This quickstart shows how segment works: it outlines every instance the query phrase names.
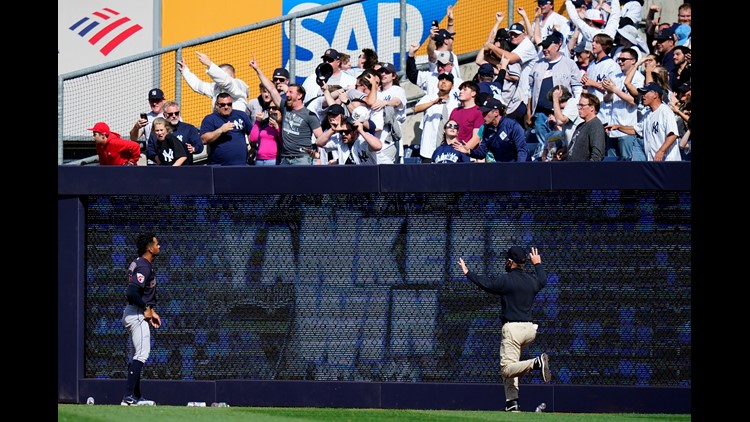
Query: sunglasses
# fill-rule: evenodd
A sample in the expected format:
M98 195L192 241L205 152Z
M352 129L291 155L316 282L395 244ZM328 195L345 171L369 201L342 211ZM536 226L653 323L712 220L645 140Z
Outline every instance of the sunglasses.
M457 129L459 129L459 125L457 124L448 124L444 127L446 128Z
M232 103L231 102L229 103L216 103L218 107L232 107Z
M275 78L274 77L273 82L282 82L282 83L287 81L287 79L285 78Z
M174 112L164 112L165 116L169 117L174 116L179 116L180 114L180 112L178 111Z
M332 63L335 59L328 57L323 57L322 61L326 63Z

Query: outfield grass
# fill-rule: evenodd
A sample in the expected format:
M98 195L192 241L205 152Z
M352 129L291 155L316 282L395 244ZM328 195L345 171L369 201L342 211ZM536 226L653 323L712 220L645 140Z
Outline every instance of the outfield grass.
M236 407L223 408L175 406L132 407L115 405L58 404L58 422L142 422L146 421L161 422L231 422L235 421L286 422L322 421L331 422L374 422L391 421L402 422L421 421L449 422L492 421L553 421L588 422L601 421L605 422L628 421L691 421L691 415L659 414L605 414L535 413L531 412L509 413L501 411L410 410L372 409L304 408Z

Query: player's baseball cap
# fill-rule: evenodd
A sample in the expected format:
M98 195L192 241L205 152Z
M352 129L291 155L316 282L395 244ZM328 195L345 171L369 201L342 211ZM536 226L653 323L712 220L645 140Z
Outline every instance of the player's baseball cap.
M526 253L521 247L517 246L513 246L509 248L506 254L506 259L510 259L519 264L525 263L526 259Z
M518 34L525 33L525 29L523 25L522 24L517 22L517 23L512 24L508 30L508 33L513 33Z
M110 134L110 129L108 125L106 123L102 122L98 122L91 128L86 129L88 130L101 133L107 136Z
M162 90L158 88L154 88L149 91L148 98L149 101L155 101L162 100L165 98L164 94Z
M659 84L655 82L652 82L642 87L637 89L641 94L644 94L650 91L653 91L660 95L663 95L663 89Z
M287 79L290 79L290 75L287 69L283 68L276 68L273 73L273 77L283 77Z
M492 110L500 110L503 106L501 102L493 97L489 96L479 105L479 110L484 113L488 112Z

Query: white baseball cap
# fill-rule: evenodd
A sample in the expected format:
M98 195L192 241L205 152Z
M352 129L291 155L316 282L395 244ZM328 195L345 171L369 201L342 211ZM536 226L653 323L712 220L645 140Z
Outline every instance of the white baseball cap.
M363 106L358 106L352 110L351 115L352 119L360 123L363 123L369 120L370 115L370 111L367 107Z

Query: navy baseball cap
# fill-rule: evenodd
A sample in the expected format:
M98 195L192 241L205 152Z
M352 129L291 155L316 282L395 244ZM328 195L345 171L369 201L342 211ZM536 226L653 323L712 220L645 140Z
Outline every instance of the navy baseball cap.
M670 40L674 40L675 30L674 32L674 27L668 27L655 34L654 39L658 41L662 41L672 39Z
M283 68L276 68L273 73L273 77L283 77L287 79L290 79L290 75L287 69Z
M545 5L548 4L554 5L554 1L552 0L538 0L537 3L540 7Z
M442 42L446 39L452 39L455 35L455 33L451 33L446 29L439 29L437 33L435 34L434 38L436 42Z
M653 91L659 94L659 95L663 95L663 89L659 84L655 82L652 82L642 87L637 89L640 93L644 94L650 91Z
M150 100L161 100L165 98L164 94L162 90L158 88L154 88L149 91L148 98Z
M562 39L563 37L561 33L557 31L553 31L553 33L546 37L541 43L541 44L544 48L548 48L552 43L560 45L562 44Z
M513 246L509 248L506 254L506 258L512 260L517 263L521 264L525 263L526 259L526 253L521 247L517 246Z
M516 33L518 34L525 33L525 29L523 25L522 24L517 22L517 23L512 24L508 30L508 33Z
M323 56L321 56L321 59L326 58L326 57L335 60L341 59L338 51L334 49L330 48L325 51L325 52Z
M343 107L339 104L333 104L327 108L326 112L330 115L345 115L346 113Z
M488 63L484 63L479 67L478 72L478 74L481 75L494 76L494 67L492 64Z
M493 97L488 96L482 103L479 107L479 110L484 113L488 112L492 110L500 110L503 106L501 102Z

